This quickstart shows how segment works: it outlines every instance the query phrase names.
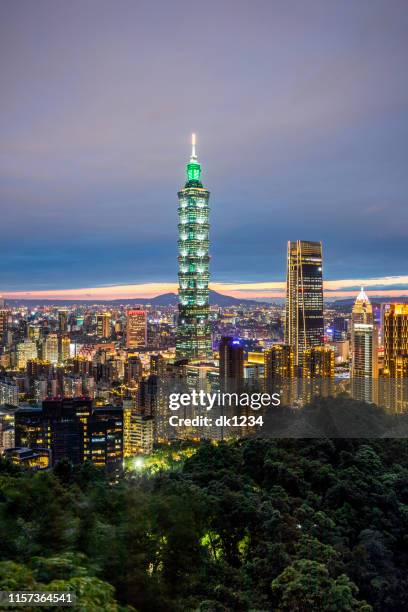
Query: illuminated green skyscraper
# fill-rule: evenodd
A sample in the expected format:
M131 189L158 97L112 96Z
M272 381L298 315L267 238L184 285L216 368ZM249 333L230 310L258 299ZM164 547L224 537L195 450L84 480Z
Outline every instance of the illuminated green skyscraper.
M183 189L178 192L179 204L179 226L178 255L179 269L179 306L176 351L176 359L208 359L212 357L211 335L209 323L209 207L209 191L204 188L200 180L201 168L196 155L195 146L195 134L192 138L192 152L190 160L187 166L187 181Z

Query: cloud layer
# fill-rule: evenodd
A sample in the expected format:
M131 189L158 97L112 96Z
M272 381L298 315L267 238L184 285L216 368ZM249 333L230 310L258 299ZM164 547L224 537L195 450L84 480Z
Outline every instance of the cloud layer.
M102 0L95 2L42 0L38 2L3 2L0 6L0 216L2 225L0 291L39 290L169 282L177 279L177 191L183 183L191 131L198 132L198 152L203 165L203 180L211 191L211 270L213 278L225 283L260 283L266 278L284 279L286 240L298 239L323 240L326 278L369 278L406 274L408 267L407 232L408 82L405 65L408 54L408 6L405 0L360 0L356 2L241 0L209 0L205 4L188 1Z

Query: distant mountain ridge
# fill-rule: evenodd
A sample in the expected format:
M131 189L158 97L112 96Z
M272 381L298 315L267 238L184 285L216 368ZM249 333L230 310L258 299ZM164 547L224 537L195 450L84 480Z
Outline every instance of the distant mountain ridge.
M408 296L402 296L386 297L380 296L378 297L374 296L369 296L370 302L379 304L388 303L408 303ZM336 300L331 303L331 307L336 310L342 310L342 309L351 311L352 307L355 302L355 298L343 298L345 299Z
M45 305L56 305L60 306L67 305L86 305L97 304L116 305L125 304L134 305L138 304L145 305L149 304L155 306L176 306L178 303L178 295L175 293L166 293L150 298L135 298L107 300L68 300L60 299L56 300L48 299L17 299L19 300L6 299L6 303L12 305L24 305L28 306ZM210 289L209 293L210 305L217 305L222 307L244 305L261 305L264 303L255 300L237 298L230 296L224 295Z

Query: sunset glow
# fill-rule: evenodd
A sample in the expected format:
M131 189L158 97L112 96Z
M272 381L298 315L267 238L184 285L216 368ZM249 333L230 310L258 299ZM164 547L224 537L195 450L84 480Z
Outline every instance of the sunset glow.
M3 296L7 299L92 300L105 300L145 298L152 298L160 294L177 292L177 283L145 283L136 284L57 290L48 290L16 292L4 292ZM360 278L356 279L330 280L324 282L325 298L338 297L355 297L357 287L365 286L367 295L394 298L400 296L408 296L408 276L395 276L378 278L364 279ZM285 298L285 282L279 281L269 281L254 283L213 283L209 285L211 289L223 294L245 299L258 298Z

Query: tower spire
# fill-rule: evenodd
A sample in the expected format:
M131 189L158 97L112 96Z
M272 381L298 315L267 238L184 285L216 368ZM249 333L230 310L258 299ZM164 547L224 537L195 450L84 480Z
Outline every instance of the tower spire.
M188 164L187 165L187 183L191 185L191 181L195 181L197 186L202 186L200 182L201 168L200 164L198 161L196 153L196 134L192 133L191 143L192 147L191 152L191 156Z
M196 150L196 134L194 133L192 133L192 151L191 158L192 160L196 160L197 159Z
M366 293L365 294L364 285L363 287L362 285L361 290L356 299L356 301L370 303L370 301Z

